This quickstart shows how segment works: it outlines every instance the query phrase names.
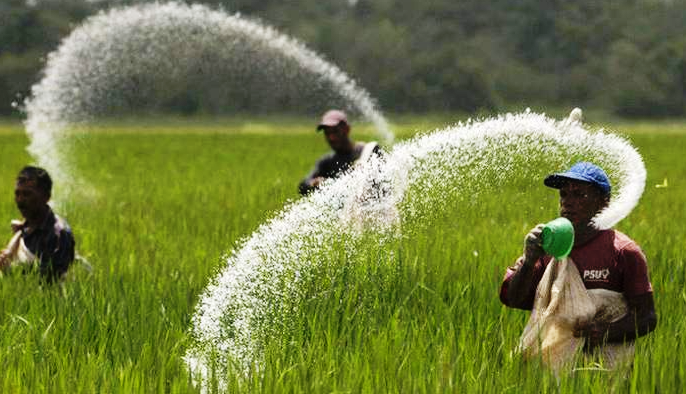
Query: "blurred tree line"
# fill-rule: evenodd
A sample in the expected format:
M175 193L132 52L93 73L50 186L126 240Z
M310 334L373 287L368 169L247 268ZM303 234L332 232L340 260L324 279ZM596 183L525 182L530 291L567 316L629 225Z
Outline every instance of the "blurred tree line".
M383 110L397 112L453 111L494 111L514 105L583 106L599 108L624 116L684 116L686 106L686 2L674 0L515 0L235 0L194 1L258 19L298 39L353 77L375 97ZM10 104L21 101L40 78L47 54L56 49L62 39L87 16L112 7L144 2L139 0L3 0L0 4L0 114L18 113Z

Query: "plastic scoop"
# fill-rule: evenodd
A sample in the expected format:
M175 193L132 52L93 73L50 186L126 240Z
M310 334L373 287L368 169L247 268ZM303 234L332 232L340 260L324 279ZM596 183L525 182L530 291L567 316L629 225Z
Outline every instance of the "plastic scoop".
M560 217L545 224L545 225L542 231L542 246L545 252L559 260L568 256L574 244L574 229L572 224L567 218Z

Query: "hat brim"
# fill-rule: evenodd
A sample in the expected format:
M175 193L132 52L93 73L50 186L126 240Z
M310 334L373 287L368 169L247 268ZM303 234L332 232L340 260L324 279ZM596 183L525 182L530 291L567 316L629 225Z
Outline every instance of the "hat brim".
M571 180L581 181L590 184L594 184L593 181L574 173L562 173L558 174L554 174L550 175L544 179L544 184L549 187L559 189L566 183Z
M340 120L335 123L331 122L321 123L317 126L316 131L320 131L327 127L335 127L342 123L346 124L348 123L344 120Z

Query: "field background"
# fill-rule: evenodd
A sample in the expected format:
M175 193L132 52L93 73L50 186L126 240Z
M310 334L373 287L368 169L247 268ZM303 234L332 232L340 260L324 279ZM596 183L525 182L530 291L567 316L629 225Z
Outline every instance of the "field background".
M292 119L256 121L176 120L115 121L77 139L72 155L81 175L95 186L96 195L63 202L59 213L64 213L76 234L78 251L93 264L92 274L79 264L72 269L72 279L62 288L41 288L33 275L13 274L0 280L0 393L196 392L181 358L190 342L188 329L198 297L214 273L223 266L221 257L297 196L297 183L328 146L312 129L313 122ZM350 262L345 276L332 283L312 283L313 289L329 289L302 306L298 320L303 330L269 340L263 373L230 377L230 392L513 392L606 392L608 384L621 392L681 392L686 381L685 270L686 211L683 202L686 195L686 123L680 122L595 123L628 136L643 156L648 170L646 189L637 209L617 226L643 246L649 262L659 318L657 331L639 341L633 374L626 378L600 372L585 372L558 380L534 365L524 365L510 356L528 316L525 312L507 309L498 302L497 293L503 271L521 251L521 239L532 225L556 217L557 197L536 183L524 189L507 189L482 195L477 207L446 204L445 210L428 216L407 231L410 236L389 247L404 257L393 267L382 264L387 250L368 251L378 262ZM20 123L0 123L0 234L9 239L9 220L18 216L13 200L14 175L24 165L32 161L24 149L28 142ZM448 117L397 118L392 127L400 139L447 124ZM356 127L354 136L365 140L374 138L370 125Z

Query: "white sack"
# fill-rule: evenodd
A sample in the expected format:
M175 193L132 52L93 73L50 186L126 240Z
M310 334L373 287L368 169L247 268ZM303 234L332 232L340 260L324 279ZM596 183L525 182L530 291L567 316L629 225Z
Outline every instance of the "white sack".
M565 366L571 366L578 351L583 347L585 339L573 337L574 325L594 320L600 322L610 322L618 320L626 314L627 308L623 295L617 292L601 289L587 290L576 267L570 258L560 260L554 259L549 263L537 288L532 313L528 323L520 339L518 350L527 359L538 357L553 370L558 372ZM629 346L633 351L633 345L606 345L604 350L610 350L607 356L610 364L613 360L613 354L620 349L624 354Z

